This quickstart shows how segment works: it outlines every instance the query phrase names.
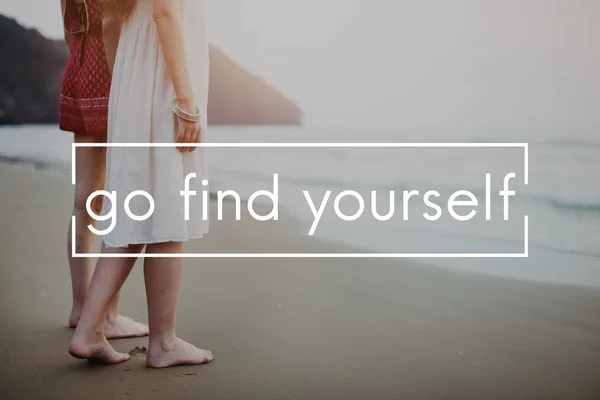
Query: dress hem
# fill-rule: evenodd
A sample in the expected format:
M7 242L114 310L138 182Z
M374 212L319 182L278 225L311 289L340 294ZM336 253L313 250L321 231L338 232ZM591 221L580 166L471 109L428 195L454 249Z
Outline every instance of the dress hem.
M161 243L176 242L186 242L192 239L203 239L205 234L200 234L198 235L190 235L186 237L180 237L174 236L170 237L166 237L154 240L148 240L142 239L130 240L126 242L118 242L118 241L110 243L105 239L103 241L104 245L108 248L126 248L132 245L139 245L144 244L144 245Z

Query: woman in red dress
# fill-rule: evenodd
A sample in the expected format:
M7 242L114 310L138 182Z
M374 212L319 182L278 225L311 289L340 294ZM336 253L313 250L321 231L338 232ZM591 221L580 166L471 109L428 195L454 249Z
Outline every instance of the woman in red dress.
M111 81L111 74L104 48L102 7L99 0L61 0L66 44L71 53L64 74L60 98L59 126L61 130L74 133L74 140L78 143L106 142L107 136L108 103ZM76 181L73 213L76 217L76 226L69 225L68 250L72 284L73 302L69 323L71 327L77 326L86 296L93 271L92 258L72 258L72 249L71 232L75 228L76 237L75 244L77 253L93 253L97 238L87 227L95 222L86 210L87 199L93 192L104 189L105 177L106 148L76 148ZM111 338L144 336L148 334L148 327L130 318L119 315L119 293L112 303L106 319L105 328ZM100 201L92 205L93 211L98 215L103 207Z

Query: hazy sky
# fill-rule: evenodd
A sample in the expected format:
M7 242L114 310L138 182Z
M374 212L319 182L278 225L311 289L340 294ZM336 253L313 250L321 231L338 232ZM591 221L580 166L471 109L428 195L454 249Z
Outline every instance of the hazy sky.
M210 41L243 65L263 77L301 105L310 125L400 128L410 130L466 131L476 133L483 131L597 131L600 126L600 0L207 0ZM2 0L0 12L16 17L20 22L37 28L48 36L61 37L60 0Z

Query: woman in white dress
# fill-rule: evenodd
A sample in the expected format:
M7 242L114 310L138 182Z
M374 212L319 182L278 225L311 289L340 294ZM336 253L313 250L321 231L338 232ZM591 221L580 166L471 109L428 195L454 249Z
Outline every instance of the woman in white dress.
M102 214L111 220L104 223L106 230L97 233L104 236L103 253L118 253L127 257L99 258L79 324L68 349L74 357L116 363L126 361L129 355L116 352L104 337L103 323L109 304L125 282L140 252L159 254L182 252L184 242L191 238L198 238L207 233L206 196L199 195L204 190L207 176L204 150L184 145L200 142L206 134L206 117L208 94L208 48L204 20L205 0L104 0L106 21L117 19L123 24L105 23L106 27L117 26L121 33L105 28L105 45L109 64L114 64L109 106L108 139L109 143L179 143L180 147L145 147L109 148L107 152L107 167L106 196ZM186 364L200 364L212 361L214 355L209 351L199 349L175 336L175 314L182 273L182 257L145 258L144 268L150 331L147 366L157 368ZM198 195L184 197L182 192L187 188ZM126 201L130 193L139 193Z

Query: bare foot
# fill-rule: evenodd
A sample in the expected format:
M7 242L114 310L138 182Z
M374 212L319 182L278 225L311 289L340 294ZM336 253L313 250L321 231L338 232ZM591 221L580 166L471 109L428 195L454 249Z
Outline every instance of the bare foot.
M198 365L211 362L214 357L211 351L199 349L192 345L176 337L172 343L161 342L160 340L150 340L149 349L147 353L147 366L151 368L164 368L179 365Z
M116 352L110 345L104 336L100 336L94 340L86 340L85 338L74 336L69 347L69 353L74 357L80 359L86 359L92 362L97 362L107 364L117 364L128 360L130 355Z
M132 318L119 315L116 320L109 321L107 320L104 325L105 337L108 339L112 339L131 338L148 336L149 332L148 326ZM69 320L69 328L76 328L79 322L81 313L81 309L77 309L73 308Z
M149 332L148 326L131 318L119 315L115 321L106 321L104 325L104 334L107 339L130 338L148 336Z

